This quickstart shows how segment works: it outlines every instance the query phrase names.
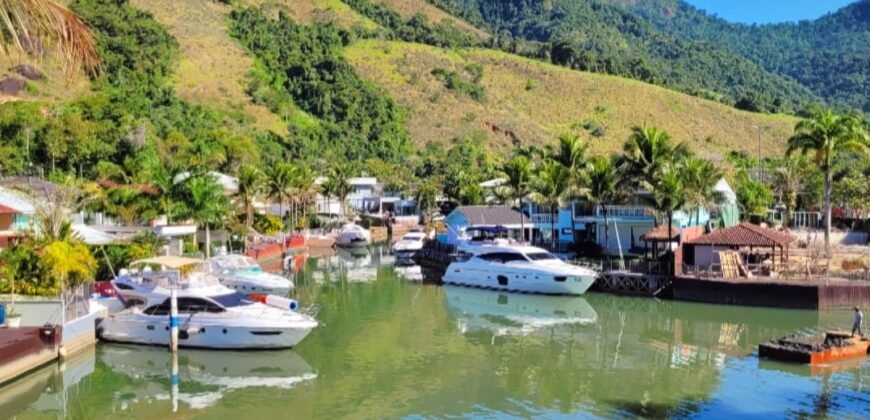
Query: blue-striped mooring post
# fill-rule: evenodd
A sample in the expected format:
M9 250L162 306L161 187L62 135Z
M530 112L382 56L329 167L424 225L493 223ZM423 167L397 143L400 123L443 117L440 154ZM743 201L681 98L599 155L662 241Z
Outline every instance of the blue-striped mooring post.
M179 319L178 317L177 290L173 288L170 292L170 306L171 304L170 313L170 352L177 352L178 346Z
M171 355L171 391L171 396L172 412L176 413L178 409L179 380L178 356L177 352L172 352Z

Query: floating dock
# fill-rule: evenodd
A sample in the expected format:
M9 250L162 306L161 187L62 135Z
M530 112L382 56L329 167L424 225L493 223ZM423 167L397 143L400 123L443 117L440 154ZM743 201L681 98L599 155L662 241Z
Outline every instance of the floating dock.
M788 362L815 365L867 357L870 346L870 340L843 332L828 332L819 335L801 336L790 336L759 345L759 357Z

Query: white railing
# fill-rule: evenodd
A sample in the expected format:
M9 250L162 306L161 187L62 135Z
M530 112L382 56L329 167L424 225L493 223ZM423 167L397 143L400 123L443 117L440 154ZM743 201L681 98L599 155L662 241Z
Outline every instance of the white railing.
M553 219L553 218L552 214L531 214L530 219L533 223L551 223Z
M649 207L643 206L615 205L605 205L608 217L654 217L654 213ZM601 206L595 206L594 211L590 214L582 211L575 214L575 218L588 217L603 217L604 215Z

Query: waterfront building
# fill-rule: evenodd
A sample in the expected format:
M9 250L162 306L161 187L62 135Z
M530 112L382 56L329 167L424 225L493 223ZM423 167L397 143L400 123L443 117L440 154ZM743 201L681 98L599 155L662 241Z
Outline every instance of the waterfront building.
M32 202L22 194L12 190L0 187L0 248L11 246L18 242L24 233L28 230L35 228L36 222L35 215L36 211Z
M530 219L524 214L508 206L500 205L491 206L483 205L475 206L460 206L453 210L445 219L447 230L446 234L439 235L439 240L452 244L458 243L468 230L479 228L503 228L507 237L519 239L524 228L526 237L531 237L534 227Z

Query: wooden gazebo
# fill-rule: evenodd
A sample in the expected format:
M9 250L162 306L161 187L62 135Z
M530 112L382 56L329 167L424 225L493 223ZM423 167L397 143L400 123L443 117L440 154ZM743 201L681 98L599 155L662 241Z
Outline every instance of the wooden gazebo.
M705 235L686 241L685 245L689 248L694 260L698 250L708 247L712 250L714 249L721 250L726 249L737 250L748 248L750 254L758 251L770 249L771 253L772 264L775 268L777 251L782 262L788 261L788 255L789 245L798 238L790 234L744 222L729 228L717 230Z

